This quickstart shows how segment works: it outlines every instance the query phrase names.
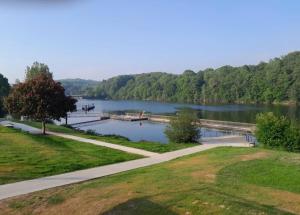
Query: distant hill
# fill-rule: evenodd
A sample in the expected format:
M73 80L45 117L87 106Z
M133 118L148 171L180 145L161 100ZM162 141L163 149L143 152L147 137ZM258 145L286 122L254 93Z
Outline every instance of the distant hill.
M57 80L63 85L66 90L66 94L69 95L87 95L94 91L94 88L100 83L97 81L92 80L76 79L63 79L61 80Z
M83 94L92 97L104 99L124 99L151 100L173 102L206 103L299 103L300 99L300 52L293 52L282 57L272 59L268 62L262 62L257 65L246 65L238 67L224 66L217 69L208 69L196 72L188 70L179 75L157 72L134 75L124 75L118 76L99 82L82 80L78 79L66 81L62 81L68 92L75 94Z

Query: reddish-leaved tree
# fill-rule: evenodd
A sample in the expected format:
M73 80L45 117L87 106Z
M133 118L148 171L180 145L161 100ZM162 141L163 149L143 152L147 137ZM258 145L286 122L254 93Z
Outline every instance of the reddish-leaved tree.
M77 100L73 98L69 97L65 95L65 90L59 82L54 81L52 77L45 74L41 74L31 79L26 80L24 83L20 83L13 86L8 96L5 100L5 105L10 114L20 116L25 116L31 119L41 121L42 123L42 131L44 135L46 132L46 124L47 120L59 120L67 116L67 112L71 112L76 110L76 104Z

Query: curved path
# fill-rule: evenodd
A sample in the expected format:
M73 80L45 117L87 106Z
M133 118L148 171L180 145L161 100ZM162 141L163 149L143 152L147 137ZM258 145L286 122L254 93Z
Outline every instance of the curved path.
M99 141L82 138L76 136L57 133L51 133L52 135L56 135L62 137L103 146L121 150L133 153L137 152L141 154L146 152L149 157L136 160L87 169L58 175L30 180L3 185L0 185L0 200L7 198L51 188L85 181L122 172L161 163L184 156L214 148L227 146L234 147L249 147L250 145L240 136L233 136L214 138L207 138L202 140L203 144L197 146L160 154L150 152L133 148L120 146L119 145L107 143ZM15 127L22 129L28 129L25 131L31 132L30 129L36 133L37 129L18 123L12 123ZM6 121L5 123L11 123Z

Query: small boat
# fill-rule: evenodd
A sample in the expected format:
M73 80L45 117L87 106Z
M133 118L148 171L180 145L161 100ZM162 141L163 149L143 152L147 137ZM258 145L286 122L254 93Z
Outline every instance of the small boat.
M82 111L88 112L94 110L95 109L95 105L93 104L91 105L85 105L82 107Z

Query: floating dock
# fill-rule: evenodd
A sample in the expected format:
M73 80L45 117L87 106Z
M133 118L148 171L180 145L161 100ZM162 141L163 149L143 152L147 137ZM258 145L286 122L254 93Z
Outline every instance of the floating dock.
M130 115L111 115L110 118L115 120L130 121L142 121L149 120L149 118L147 117L141 117Z
M112 115L94 112L89 113L81 112L70 113L69 116L70 118L91 117L95 117L99 119L82 122L71 124L71 126L77 126L83 124L98 122L109 119L125 121L144 121L149 120L149 121L165 123L169 123L170 121L174 116L153 115L147 114L145 114L142 116L137 115L139 114L127 113L124 115L120 115L112 114ZM234 122L228 121L212 120L204 119L200 119L195 123L200 126L208 128L223 130L235 131L243 133L252 133L255 131L256 125L254 124L248 123Z

